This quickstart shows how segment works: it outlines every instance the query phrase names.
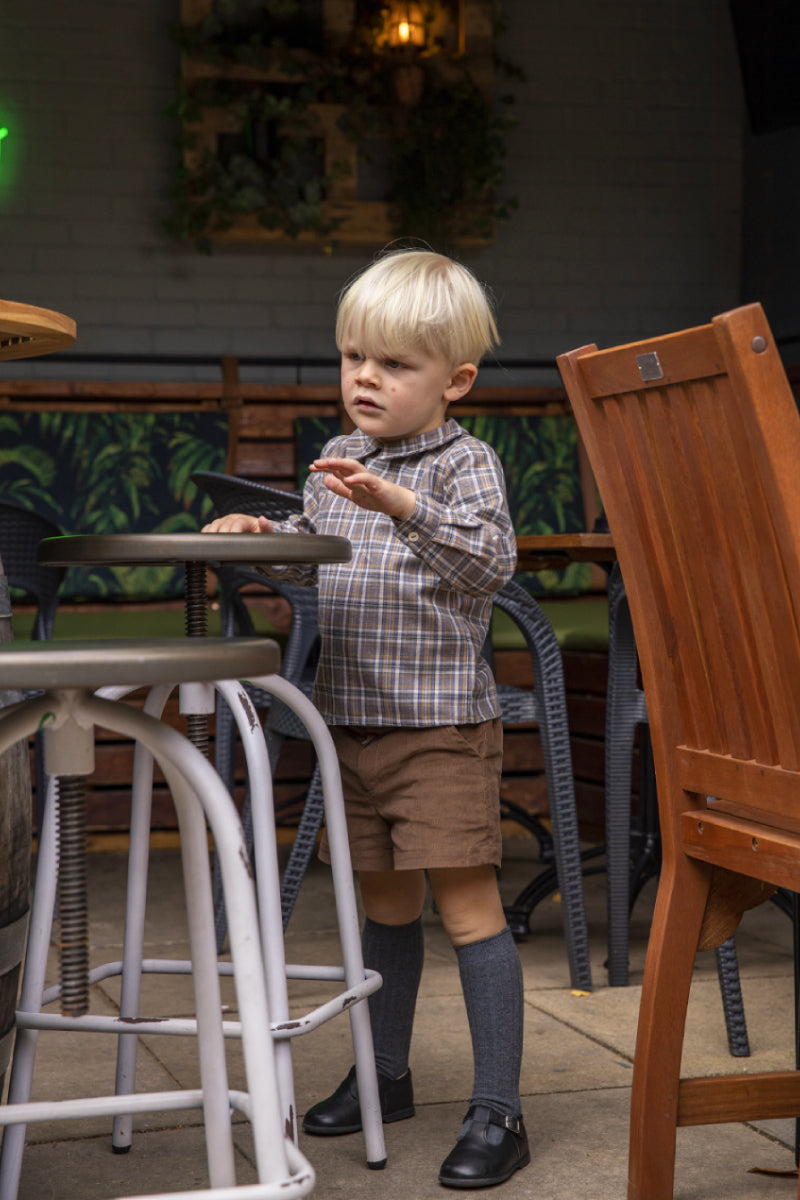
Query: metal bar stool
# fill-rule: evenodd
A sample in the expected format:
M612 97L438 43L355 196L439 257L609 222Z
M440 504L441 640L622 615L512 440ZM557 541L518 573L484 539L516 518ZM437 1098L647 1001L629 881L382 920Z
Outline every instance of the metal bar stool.
M267 988L285 1128L297 1139L291 1040L348 1011L358 1080L367 1163L372 1169L385 1166L386 1156L369 1014L365 999L382 984L379 974L364 969L338 761L325 721L302 692L275 673L262 677L252 666L246 680L281 700L302 721L316 750L322 781L343 966L334 968L286 964L285 957L271 773L264 734L244 685L222 684L218 689L233 713L246 756L252 811L255 873L264 961L267 965ZM186 624L192 646L203 646L206 628L206 564L308 561L331 562L349 559L350 543L344 538L306 535L189 534L91 535L44 539L39 548L39 561L60 565L84 564L181 563L186 565ZM142 970L189 973L190 962L143 961L143 943L153 762L145 747L138 747L134 769L128 899L122 975L121 1016L127 1020L138 1020ZM300 1018L289 1018L288 978L339 980L345 985L340 994ZM206 717L214 711L214 690L195 690L185 709L191 739L200 750L207 750ZM118 1041L117 1091L125 1094L134 1090L137 1039L129 1034ZM112 1138L116 1150L131 1146L131 1118L117 1117ZM168 692L152 692L146 707L154 716L160 715Z
M274 641L214 639L192 644L183 639L12 643L0 647L0 674L7 686L24 691L43 689L43 694L0 711L0 752L43 728L47 772L60 780L59 879L61 927L61 979L53 993L61 999L61 1015L40 1013L56 883L55 804L47 806L37 878L8 1104L0 1108L0 1124L6 1128L0 1165L0 1195L6 1200L16 1197L26 1123L107 1113L203 1108L210 1188L199 1194L218 1200L237 1196L230 1114L231 1107L244 1111L252 1124L259 1185L247 1185L244 1193L260 1200L308 1195L314 1184L314 1172L284 1132L254 888L246 862L241 824L231 799L209 762L181 734L146 713L92 694L98 687L171 687L177 683L189 695L205 682L278 669L279 653ZM138 1028L165 1034L197 1034L201 1087L197 1090L27 1103L37 1029L116 1032L125 1020L90 1014L86 899L84 779L94 768L94 732L97 725L137 740L158 762L172 791L179 819L197 1020L159 1019ZM221 1017L206 820L214 835L229 901L232 964L240 1018L234 1030L225 1030ZM223 1036L231 1032L241 1036L248 1090L244 1093L228 1089Z

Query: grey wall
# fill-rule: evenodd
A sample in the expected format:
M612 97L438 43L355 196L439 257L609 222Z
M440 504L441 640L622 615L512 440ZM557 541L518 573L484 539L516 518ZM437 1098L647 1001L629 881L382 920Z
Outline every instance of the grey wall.
M507 0L508 31L502 48L526 69L527 80L516 88L519 125L512 135L508 185L521 204L493 245L463 257L493 287L499 300L503 358L546 358L588 341L610 344L702 321L740 301L744 107L737 58L725 0ZM166 28L177 15L177 0L30 0L0 8L0 123L11 131L0 148L0 296L61 310L77 319L82 353L328 356L335 352L331 336L336 290L371 252L338 252L330 257L294 247L217 251L209 258L171 245L159 230L164 198L175 164L172 123L161 114L175 91L178 62ZM43 361L14 365L14 373L68 374L65 364Z
M746 134L744 144L744 175L742 292L745 298L761 300L777 338L791 339L784 352L794 362L800 362L800 127L795 126L756 135Z

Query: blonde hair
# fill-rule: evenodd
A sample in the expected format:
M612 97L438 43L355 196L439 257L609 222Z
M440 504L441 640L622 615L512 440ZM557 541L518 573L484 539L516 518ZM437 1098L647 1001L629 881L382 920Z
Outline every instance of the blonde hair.
M500 341L489 297L482 286L468 269L445 256L426 250L401 250L385 253L348 284L340 295L336 326L336 344L340 351L348 341L361 351L383 358L393 358L413 350L444 357L452 367L468 361L478 366L483 356Z

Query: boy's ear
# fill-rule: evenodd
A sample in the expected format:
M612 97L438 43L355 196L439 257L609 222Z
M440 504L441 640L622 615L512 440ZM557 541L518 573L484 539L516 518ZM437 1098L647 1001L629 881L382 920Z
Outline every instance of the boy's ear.
M444 399L448 404L461 398L470 391L479 370L473 363L462 363L453 370L449 384L444 392Z

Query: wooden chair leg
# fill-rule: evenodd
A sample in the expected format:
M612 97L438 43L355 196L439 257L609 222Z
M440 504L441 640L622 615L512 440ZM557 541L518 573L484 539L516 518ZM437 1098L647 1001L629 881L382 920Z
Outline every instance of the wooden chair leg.
M628 1200L672 1200L680 1071L687 1007L698 940L710 883L709 875L703 867L684 858L679 871L663 869L647 950L632 1081Z

